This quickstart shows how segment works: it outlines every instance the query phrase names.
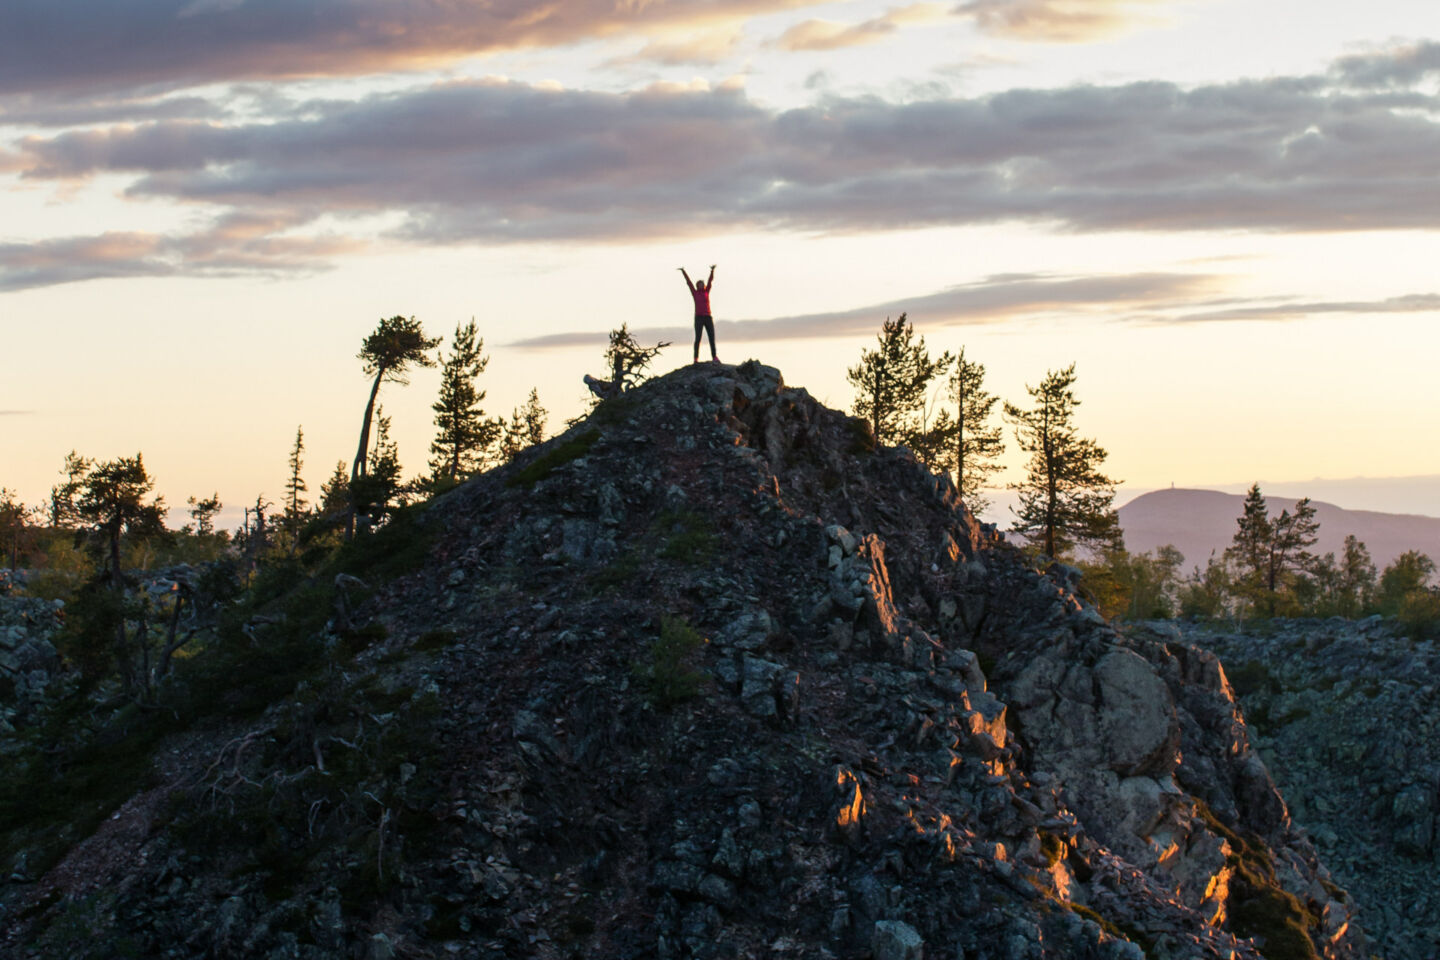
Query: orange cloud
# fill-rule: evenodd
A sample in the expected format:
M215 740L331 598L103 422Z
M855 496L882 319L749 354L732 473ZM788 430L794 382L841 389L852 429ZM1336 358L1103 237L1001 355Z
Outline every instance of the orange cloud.
M636 53L610 61L612 65L622 65L640 62L649 62L672 66L679 66L691 64L713 64L721 62L734 51L743 34L739 26L726 29L718 29L699 33L687 32L682 40L651 40Z
M893 33L902 25L937 20L947 15L944 6L938 3L923 2L892 9L881 16L855 24L849 24L819 19L806 20L792 27L774 41L774 46L793 51L823 51L874 43Z
M973 16L980 30L1024 40L1063 43L1085 42L1116 34L1137 25L1156 22L1155 8L1170 4L1175 0L967 0L954 9L956 13Z

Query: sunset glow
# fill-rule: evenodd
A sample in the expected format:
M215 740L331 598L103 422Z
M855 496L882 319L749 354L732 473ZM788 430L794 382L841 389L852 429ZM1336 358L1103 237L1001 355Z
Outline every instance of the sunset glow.
M1124 499L1153 487L1440 475L1440 453L1429 443L1440 292L1433 281L1440 219L1440 16L1428 0L1303 4L1295 0L975 0L958 4L728 0L406 4L340 0L298 6L281 0L17 0L0 13L0 304L8 360L0 389L0 482L32 504L45 498L69 450L107 459L141 452L170 506L217 490L233 526L242 504L280 492L289 441L303 424L311 490L353 451L368 387L354 353L381 316L416 316L437 336L474 317L489 352L486 411L507 416L535 386L555 428L583 408L582 374L598 373L607 331L626 322L646 340L671 339L659 372L690 361L690 299L676 271L718 265L713 303L721 359L759 358L834 407L850 406L845 372L885 318L905 312L936 351L961 348L987 368L989 389L1014 401L1049 371L1077 362L1081 429L1106 447ZM438 374L427 369L381 395L407 476L425 471ZM1389 509L1358 494L1346 506Z

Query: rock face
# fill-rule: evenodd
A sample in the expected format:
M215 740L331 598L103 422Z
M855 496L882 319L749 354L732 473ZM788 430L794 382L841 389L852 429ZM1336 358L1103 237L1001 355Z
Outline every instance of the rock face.
M380 956L1001 958L1363 957L1368 949L1347 896L1328 876L1257 756L1217 657L1173 638L1120 634L1075 597L1068 568L1037 572L966 511L948 480L931 475L904 450L875 449L864 424L823 407L755 362L684 368L607 403L567 433L434 502L423 519L435 539L424 562L373 595L365 611L386 640L211 739L197 762L158 764L149 808L135 800L104 855L76 853L37 883L5 890L0 937L14 956L63 956L65 932L80 925L141 955L296 958ZM76 878L75 860L92 865L87 885Z
M1162 623L1149 625L1151 635L1208 646L1223 657L1256 747L1283 790L1295 820L1303 826L1339 882L1356 898L1378 951L1391 960L1426 960L1440 941L1440 899L1433 876L1440 850L1436 834L1440 805L1440 651L1432 640L1412 641L1398 625L1373 618L1355 623L1341 619L1273 621L1261 632L1231 631L1208 626Z

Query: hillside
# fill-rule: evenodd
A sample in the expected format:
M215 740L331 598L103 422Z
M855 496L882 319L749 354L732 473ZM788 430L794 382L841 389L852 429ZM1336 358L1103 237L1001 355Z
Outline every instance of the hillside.
M133 756L114 806L87 811L99 829L78 829L59 799L10 796L8 810L30 810L31 821L2 823L8 880L0 891L0 948L11 957L498 957L1111 958L1358 958L1369 954L1349 897L1329 876L1255 751L1218 658L1181 641L1120 634L1075 597L1072 569L1036 573L905 451L874 447L863 423L827 409L756 362L683 368L603 405L566 433L397 521L360 546L347 567L265 572L237 623L188 660L164 709L77 720L98 739L65 775ZM10 629L11 645L41 646L42 617ZM18 754L13 783L52 761L44 749ZM205 660L228 656L224 685L202 687Z
M1231 542L1243 507L1244 495L1205 490L1165 489L1138 496L1118 509L1127 549L1133 552L1152 551L1165 544L1173 544L1185 555L1187 569L1196 565L1203 567L1213 551L1218 557ZM1342 557L1345 536L1352 534L1366 544L1377 567L1381 569L1406 550L1417 550L1440 559L1440 518L1345 509L1332 504L1312 500L1319 526L1319 539L1313 550L1319 554L1330 552ZM1266 496L1272 516L1293 507L1294 500Z

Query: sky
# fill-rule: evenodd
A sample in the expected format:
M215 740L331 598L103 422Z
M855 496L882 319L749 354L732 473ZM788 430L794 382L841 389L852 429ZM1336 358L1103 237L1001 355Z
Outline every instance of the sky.
M219 493L231 524L256 496L279 500L296 429L303 426L310 493L354 451L369 386L354 353L382 316L416 316L437 337L473 318L487 346L486 411L506 415L536 388L556 427L584 406L583 373L599 373L606 332L626 322L647 341L672 340L657 369L690 363L691 303L677 267L697 276L717 264L713 304L722 360L761 359L832 407L850 406L846 375L886 318L905 312L934 352L964 348L996 395L1019 404L1047 372L1077 363L1078 427L1105 447L1120 500L1167 485L1235 489L1256 481L1352 507L1440 515L1440 445L1433 443L1440 308L1440 7L1428 0L967 0L886 3L861 0L7 0L0 24L0 483L33 504L44 500L69 450L105 460L141 452L178 525L188 496ZM438 375L425 370L381 393L408 476L426 469ZM1022 457L1011 441L1001 482L1018 479Z

